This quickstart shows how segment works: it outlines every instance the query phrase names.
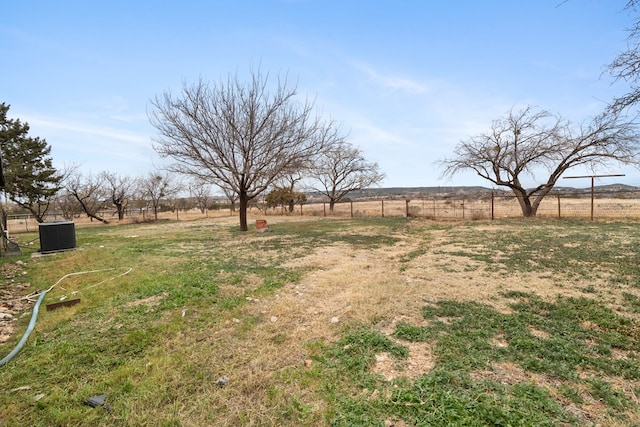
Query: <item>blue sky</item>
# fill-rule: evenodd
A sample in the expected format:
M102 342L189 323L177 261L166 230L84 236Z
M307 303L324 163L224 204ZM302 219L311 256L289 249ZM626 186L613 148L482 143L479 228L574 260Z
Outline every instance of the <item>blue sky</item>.
M87 1L7 1L3 2L0 23L0 100L11 105L10 116L29 122L32 136L44 137L51 146L54 165L79 164L85 172L111 171L139 177L167 163L152 150L154 131L148 120L149 100L167 90L179 91L183 83L203 78L215 81L236 73L243 79L256 64L273 76L286 75L301 95L312 99L323 116L337 120L349 134L349 141L362 149L369 160L378 162L387 177L382 186L491 185L470 173L442 181L436 162L450 156L457 142L489 129L491 122L513 107L535 105L578 122L599 113L613 96L628 90L623 83L614 84L604 68L626 45L626 29L634 18L623 8L627 0L404 0L349 0ZM601 173L627 173L617 181L640 186L640 173L635 169L616 166ZM560 181L561 185L581 186L579 182Z

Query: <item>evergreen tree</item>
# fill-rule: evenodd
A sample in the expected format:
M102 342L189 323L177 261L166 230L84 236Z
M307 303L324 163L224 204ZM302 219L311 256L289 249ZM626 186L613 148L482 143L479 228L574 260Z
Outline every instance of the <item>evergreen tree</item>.
M5 182L5 190L7 197L21 207L30 211L39 223L43 221L49 207L50 201L59 189L61 177L53 167L50 155L51 148L44 139L28 136L29 125L17 119L8 119L7 114L10 106L3 103L0 106L0 151L2 155L2 166Z

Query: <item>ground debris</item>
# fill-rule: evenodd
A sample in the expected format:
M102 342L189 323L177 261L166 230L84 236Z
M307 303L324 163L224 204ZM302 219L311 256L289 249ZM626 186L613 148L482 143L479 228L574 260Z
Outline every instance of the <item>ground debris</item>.
M87 398L84 402L85 403L90 406L95 408L96 407L104 405L106 398L106 394L101 394L103 395L98 395Z
M215 384L219 387L224 387L229 381L229 377L225 375L223 375L215 381Z

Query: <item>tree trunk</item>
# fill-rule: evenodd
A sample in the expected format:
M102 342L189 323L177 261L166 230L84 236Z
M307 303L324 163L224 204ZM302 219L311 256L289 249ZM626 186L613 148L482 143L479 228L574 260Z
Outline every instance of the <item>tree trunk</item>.
M537 206L535 207L532 206L530 198L524 190L520 190L512 189L520 205L522 211L523 217L527 218L531 218L536 216L537 210Z
M330 208L329 211L330 209L330 214L333 215L335 203L335 200L331 199L329 203Z
M124 216L124 212L125 210L123 205L121 204L115 204L117 209L118 218L119 220L123 220Z
M98 216L90 210L84 202L77 194L73 194L73 195L80 204L82 208L85 213L91 220L95 219L105 224L109 224L109 221Z
M87 217L88 215L91 219L95 219L105 224L109 224L109 221L103 218L91 213L87 213Z
M34 217L38 223L43 223L44 221L44 216L39 213L40 212L34 211L36 210L29 209ZM5 226L6 228L6 223Z
M242 192L239 196L239 209L240 227L240 231L248 231L247 218L247 211L249 199L247 197L246 193Z

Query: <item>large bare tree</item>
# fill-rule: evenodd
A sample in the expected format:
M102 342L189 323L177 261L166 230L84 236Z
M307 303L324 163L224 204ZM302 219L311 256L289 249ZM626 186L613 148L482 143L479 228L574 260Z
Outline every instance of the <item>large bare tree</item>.
M313 166L311 170L312 188L324 195L329 199L330 212L333 212L335 204L341 200L350 192L378 184L384 179L385 175L381 172L377 163L367 161L359 148L353 146L334 134L331 138L333 144L314 159Z
M296 88L289 86L287 80L278 79L274 87L270 86L268 76L254 70L247 82L241 81L236 74L214 84L201 80L190 86L185 83L179 96L167 92L151 101L153 109L150 113L150 122L158 131L154 147L160 155L176 160L169 170L199 178L230 190L238 196L240 215L240 230L247 231L247 208L249 203L267 189L282 173L301 161L318 153L323 147L324 142L321 131L325 126L313 113L313 104L307 101L301 102L296 97Z
M530 106L517 111L511 110L503 117L493 122L489 131L460 142L454 150L454 156L441 162L444 168L443 176L452 176L461 170L471 170L496 185L511 188L519 203L524 217L535 217L539 205L565 171L576 166L595 168L606 166L613 162L628 164L638 164L640 152L638 142L640 135L636 124L615 112L608 110L587 123L575 125L559 116ZM522 181L526 176L533 177L546 170L548 174L543 183L527 188Z

